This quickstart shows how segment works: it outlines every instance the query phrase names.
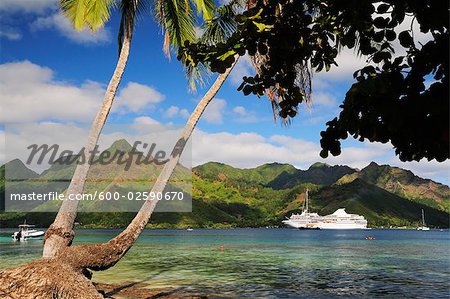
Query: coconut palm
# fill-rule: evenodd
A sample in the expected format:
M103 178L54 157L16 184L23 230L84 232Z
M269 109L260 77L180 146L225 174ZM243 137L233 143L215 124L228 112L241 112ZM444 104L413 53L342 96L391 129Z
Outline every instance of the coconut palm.
M158 201L150 201L145 202L132 221L120 234L106 243L77 246L65 249L62 256L71 257L84 262L78 267L100 270L108 269L116 264L132 246L144 229L150 218L155 208ZM197 105L193 112L190 116L181 134L172 151L169 159L165 164L163 168L151 190L152 194L162 193L178 163L182 153L200 118L209 104L213 99L228 77L240 57L236 54L234 62L224 73L219 75ZM205 32L202 37L203 42L211 44L222 42L229 38L236 29L237 24L235 18L239 10L241 10L246 1L240 0L232 0L216 10L216 16L205 23Z
M118 5L115 0L60 0L60 6L63 13L71 22L76 30L81 30L86 27L94 31L102 28L109 19L114 8L119 7L121 16L118 40L119 44L119 56L116 67L109 83L101 106L93 122L84 150L84 155L89 162L111 108L128 60L136 18L144 13L152 4L158 23L164 32L164 52L170 57L170 47L177 47L187 40L191 41L195 40L195 17L193 12L194 8L207 20L213 16L214 4L213 0L194 0L190 1L182 0L155 0L151 1L139 0L121 0ZM73 225L76 215L78 201L64 201L54 221L46 233L43 256L48 258L54 256L64 247L72 243L73 237ZM90 168L89 163L80 163L76 168L70 184L66 192L66 198L71 194L81 194Z

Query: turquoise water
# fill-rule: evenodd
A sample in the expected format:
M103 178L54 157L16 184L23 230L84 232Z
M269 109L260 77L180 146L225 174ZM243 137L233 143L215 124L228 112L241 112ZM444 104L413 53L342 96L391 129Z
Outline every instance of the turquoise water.
M217 230L197 229L192 231L180 230L146 230L137 243L114 268L94 274L94 281L123 284L133 282L142 287L174 289L184 294L207 295L211 298L249 297L254 298L343 297L442 298L450 297L450 231L378 230L352 231L305 231L285 229L237 229ZM15 243L9 239L8 232L2 230L0 240L0 270L40 257L43 242L38 240ZM118 230L85 230L77 230L76 244L106 241L117 234ZM365 236L374 236L377 240L367 241Z

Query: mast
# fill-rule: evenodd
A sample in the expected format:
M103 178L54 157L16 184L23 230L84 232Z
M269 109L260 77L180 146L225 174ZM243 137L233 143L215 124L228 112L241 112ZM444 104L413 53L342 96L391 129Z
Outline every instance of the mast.
M425 224L424 215L424 211L422 208L422 223L423 227L427 226Z
M305 199L306 205L305 213L306 212L308 212L308 191L310 190L306 189Z

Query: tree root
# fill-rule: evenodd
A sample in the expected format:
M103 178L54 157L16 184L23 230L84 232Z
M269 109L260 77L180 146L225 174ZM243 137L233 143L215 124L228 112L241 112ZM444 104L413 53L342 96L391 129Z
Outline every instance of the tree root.
M29 298L40 299L54 298L69 299L75 298L86 299L104 298L97 290L94 285L86 275L87 274L85 270L75 268L65 261L58 258L54 259L42 259L11 269L0 272L0 298L17 299L25 299Z

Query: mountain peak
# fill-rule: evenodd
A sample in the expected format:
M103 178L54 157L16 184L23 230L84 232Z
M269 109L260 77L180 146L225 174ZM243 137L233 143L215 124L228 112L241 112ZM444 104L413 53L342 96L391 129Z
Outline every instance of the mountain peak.
M124 139L121 139L114 141L111 146L107 149L107 151L112 152L117 152L115 151L124 152L129 152L133 149L132 145L126 140Z
M322 162L317 162L313 164L308 168L310 169L315 168L326 167L330 167L330 165Z
M4 172L0 175L5 178L7 175L7 179L28 179L37 177L38 175L37 173L30 169L19 159L15 159L6 163L2 168L2 172Z

